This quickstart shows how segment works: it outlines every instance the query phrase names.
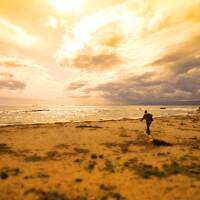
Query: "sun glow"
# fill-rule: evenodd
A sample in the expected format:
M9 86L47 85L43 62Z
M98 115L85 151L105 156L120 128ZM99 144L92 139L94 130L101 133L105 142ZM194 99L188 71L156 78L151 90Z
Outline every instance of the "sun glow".
M82 0L49 0L50 4L55 8L61 12L72 12L76 11L80 9L82 4Z

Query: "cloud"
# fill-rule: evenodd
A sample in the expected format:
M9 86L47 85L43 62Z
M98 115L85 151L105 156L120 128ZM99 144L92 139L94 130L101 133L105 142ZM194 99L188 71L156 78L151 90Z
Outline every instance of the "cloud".
M39 39L36 37L31 35L24 30L20 27L12 23L6 19L0 16L0 42L2 42L15 45L21 47L25 48L29 47L34 44L38 42Z
M5 72L1 72L0 75L0 77L12 78L13 76L13 74Z
M76 90L82 88L87 85L87 82L83 81L78 81L76 82L71 83L67 86L67 90Z
M1 55L0 56L0 67L9 68L19 68L23 67L28 68L34 68L40 70L45 70L44 68L39 65L34 63L32 60L22 59L18 57L12 57Z
M193 38L188 41L181 43L170 49L170 51L165 53L162 57L156 60L149 65L153 66L163 68L166 70L170 70L175 75L186 72L191 69L198 67L200 67L200 34L196 35L198 36L193 36Z
M129 0L123 3L101 10L96 13L84 18L73 27L72 31L66 31L64 43L58 54L58 62L61 66L73 68L77 68L89 70L96 70L100 69L107 70L117 70L118 68L122 68L126 65L127 70L131 69L131 64L143 68L145 63L148 63L156 59L166 50L175 45L179 44L199 31L200 8L199 9L200 2L199 0L195 1L186 0L184 4L180 1L175 2L172 0L167 1L161 0L149 0L145 1L135 0Z
M189 100L189 101L194 100L200 99L200 91L199 87L200 83L200 39L199 41L200 35L198 34L192 38L172 48L159 58L153 62L145 66L147 70L150 67L154 67L152 71L148 72L143 72L139 74L135 72L130 73L126 76L122 76L116 80L110 81L106 83L97 85L96 87L89 86L84 87L84 92L91 95L98 93L100 97L102 97L110 102L117 103L131 104L140 103L153 103L178 101Z
M125 26L127 26L128 18L132 18L136 16L131 13L124 11L120 13L121 15L115 14L121 9L113 7L115 8L109 8L98 12L93 15L84 18L74 27L72 31L65 34L65 39L64 44L59 52L58 57L58 62L61 66L79 68L84 69L97 70L102 69L107 70L112 68L117 67L125 62L124 58L121 54L121 50L120 49L124 39L124 21L127 21Z
M17 80L16 81L13 77L13 74L7 73L0 73L0 90L4 89L11 90L20 90L25 89L26 85L24 82Z
M86 54L80 55L76 55L78 56L74 59L70 61L68 60L67 59L62 61L61 66L76 67L84 69L108 69L112 67L121 63L121 61L119 57L116 54L112 53L108 54L104 53L95 55L84 53Z
M187 100L191 100L200 99L200 93L199 89L200 81L199 77L200 77L200 68L195 68L188 72L180 75L176 78L172 78L171 76L163 78L156 72L152 73L145 73L141 75L133 75L126 79L99 85L98 87L88 88L84 91L92 96L93 92L98 92L100 96L107 100L109 102L115 103L132 104L139 103L168 102L176 100L178 101Z

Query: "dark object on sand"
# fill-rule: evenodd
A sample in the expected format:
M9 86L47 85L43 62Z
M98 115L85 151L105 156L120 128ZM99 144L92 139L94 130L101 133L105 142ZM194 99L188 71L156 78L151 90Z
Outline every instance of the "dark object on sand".
M197 110L197 112L200 112L200 106Z
M95 154L92 154L91 157L93 159L97 159L99 157Z
M0 178L3 179L7 179L8 178L8 174L5 172L1 172L0 174Z
M173 145L169 143L162 140L154 139L153 138L152 144L156 146L171 146Z
M160 107L160 109L166 109L166 107Z

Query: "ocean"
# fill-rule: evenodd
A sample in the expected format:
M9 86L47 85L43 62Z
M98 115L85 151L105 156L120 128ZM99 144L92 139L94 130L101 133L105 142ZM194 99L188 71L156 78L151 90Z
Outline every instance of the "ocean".
M197 110L198 106L137 106L132 106L0 106L0 126L8 125L27 124L45 123L66 122L72 122L70 121L78 122L87 121L110 120L116 120L126 118L134 119L141 118L143 114L146 109L156 117L178 115L184 115L191 114ZM166 109L160 109L164 107Z

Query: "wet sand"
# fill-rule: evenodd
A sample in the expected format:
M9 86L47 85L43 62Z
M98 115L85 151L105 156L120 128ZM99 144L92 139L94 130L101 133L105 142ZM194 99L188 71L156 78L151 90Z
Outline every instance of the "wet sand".
M85 122L79 123L64 123L10 126L0 128L0 200L114 200L160 200L200 200L200 115L188 116L164 117L155 119L151 127L154 140L150 139L145 133L145 123L138 120L130 120L126 119L118 121Z

